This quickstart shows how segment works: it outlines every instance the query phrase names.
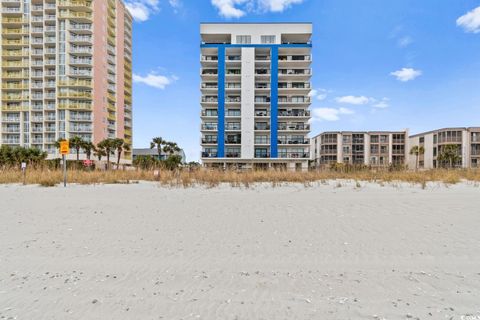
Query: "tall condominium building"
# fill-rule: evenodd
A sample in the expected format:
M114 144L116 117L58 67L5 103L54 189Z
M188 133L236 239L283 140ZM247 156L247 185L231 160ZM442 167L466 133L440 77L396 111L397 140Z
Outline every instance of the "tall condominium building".
M1 114L0 118L1 134L0 144L37 147L48 152L50 158L58 155L54 143L61 138L69 139L75 136L97 143L106 138L124 138L128 144L132 142L132 18L121 0L0 0L1 6L0 32L1 36ZM131 157L131 153L125 153L125 162Z
M453 166L465 168L480 168L480 127L475 128L446 128L418 134L411 136L409 143L411 147L416 146L422 146L424 149L424 154L420 154L418 160L418 166L422 169L431 169L440 167L446 164L442 164L439 158L446 145L456 145L459 158L457 163ZM415 168L417 159L414 155L409 158L409 167Z
M310 157L310 142L307 137L310 131L309 119L311 64L311 41L312 25L307 23L288 23L244 24L235 23L231 24L201 24L201 109L202 161L204 165L243 168L284 168L292 170L307 170Z
M406 165L408 153L408 130L403 131L393 132L378 131L376 132L328 132L322 133L312 138L312 149L314 152L314 164L317 168L326 167L333 163L342 163L354 165L384 166L395 165Z

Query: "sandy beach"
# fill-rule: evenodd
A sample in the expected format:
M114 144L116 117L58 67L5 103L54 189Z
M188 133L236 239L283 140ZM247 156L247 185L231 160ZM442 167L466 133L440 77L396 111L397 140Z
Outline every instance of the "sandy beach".
M424 190L419 186L362 184L330 182L307 187L296 185L277 187L258 185L249 189L224 186L216 188L165 188L153 183L42 188L37 186L0 186L0 319L209 319L476 319L480 319L480 188L471 184L459 184L447 187L433 183Z

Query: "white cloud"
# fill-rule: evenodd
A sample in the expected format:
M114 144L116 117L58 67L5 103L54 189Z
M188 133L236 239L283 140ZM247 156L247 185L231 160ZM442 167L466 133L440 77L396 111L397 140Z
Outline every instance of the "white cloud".
M321 89L322 88L318 89L312 89L309 94L310 97L315 98L320 101L321 101L325 100L327 96L329 91L325 89Z
M405 36L397 40L397 43L399 47L404 48L410 45L413 41L413 39L409 36Z
M211 0L212 5L216 7L219 11L220 15L226 18L239 18L245 15L246 12L242 10L235 7L236 5L240 5L243 4L249 0Z
M176 8L180 7L181 5L181 1L179 0L169 0L169 3L171 7Z
M403 69L393 72L390 73L391 75L396 77L399 81L403 82L407 82L413 80L423 74L421 70L416 70L412 68L401 68Z
M159 0L128 0L125 4L127 8L130 12L135 20L142 22L148 20L151 14L159 11Z
M480 33L480 7L478 7L458 18L456 22L458 26L462 27L466 32L475 33Z
M168 76L158 75L152 72L151 72L146 76L145 77L135 74L133 74L133 81L137 83L142 83L153 87L158 88L163 90L167 86L178 80L178 77L174 76Z
M303 0L259 0L260 7L268 11L275 12L282 12L289 7L294 4L299 4L303 2Z
M248 12L252 11L263 12L282 12L286 9L295 4L300 4L305 0L211 0L212 5L218 9L220 15L226 18L239 18L245 16Z
M341 108L337 109L333 108L317 108L312 110L312 121L337 121L339 120L341 115L346 115L355 113L353 112L355 111L345 108Z
M349 104L358 105L363 105L368 104L371 100L372 99L364 96L356 96L348 95L350 96L337 97L335 100L339 103Z
M386 98L381 99L380 101L376 101L373 105L374 108L384 109L389 107L389 99L385 97Z

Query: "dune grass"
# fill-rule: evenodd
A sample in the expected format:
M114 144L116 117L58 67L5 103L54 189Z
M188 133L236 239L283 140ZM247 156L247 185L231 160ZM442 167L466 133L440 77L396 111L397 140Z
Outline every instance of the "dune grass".
M328 180L339 180L364 181L380 183L404 182L422 185L424 188L428 182L441 182L447 184L453 184L465 181L480 182L480 170L432 170L415 172L411 171L378 171L366 170L350 172L322 171L298 172L276 171L226 171L200 169L191 171L186 170L174 171L161 171L156 176L153 171L139 170L84 171L78 170L68 170L68 183L83 184L121 184L134 183L141 181L157 181L162 185L174 187L191 187L197 185L213 187L223 184L228 184L235 187L247 187L256 183L269 183L274 186L286 183L299 183L307 186L315 182L324 182ZM43 186L54 186L63 182L63 174L61 170L36 169L27 171L24 184L35 184ZM24 180L22 172L18 170L0 170L0 184L22 184Z

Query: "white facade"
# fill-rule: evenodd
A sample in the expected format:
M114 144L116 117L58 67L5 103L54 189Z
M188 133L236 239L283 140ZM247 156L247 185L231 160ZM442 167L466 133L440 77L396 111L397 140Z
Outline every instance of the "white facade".
M307 170L310 157L309 126L310 113L308 109L310 104L311 52L312 24L230 24L202 24L200 28L202 43L201 47L202 109L202 162L208 166L215 166L249 168L265 168L274 167Z

